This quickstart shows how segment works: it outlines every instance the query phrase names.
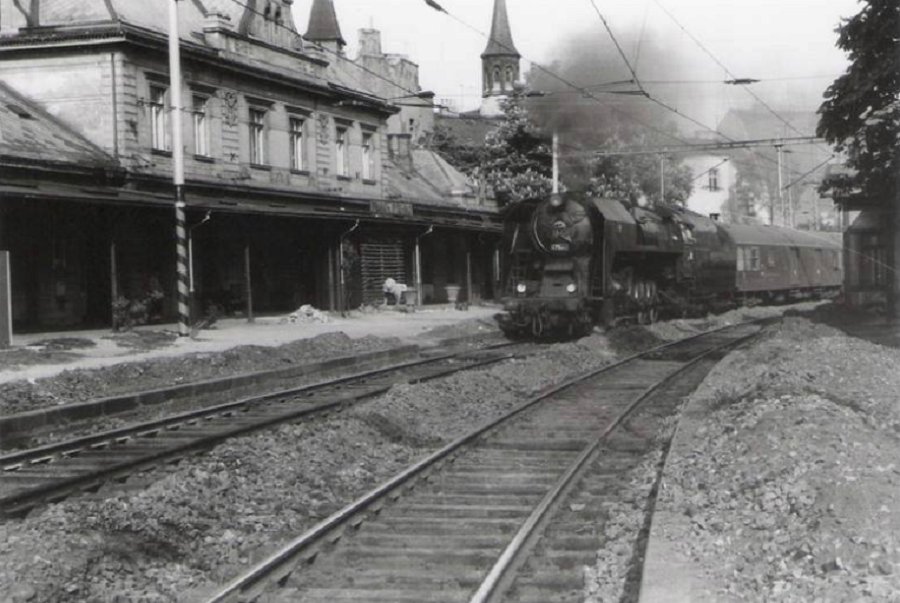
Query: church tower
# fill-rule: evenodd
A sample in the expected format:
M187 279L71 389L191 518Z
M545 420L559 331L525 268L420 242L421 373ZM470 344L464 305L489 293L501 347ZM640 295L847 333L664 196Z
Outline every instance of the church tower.
M481 55L483 71L483 99L480 114L486 117L495 117L503 114L499 102L512 93L514 85L520 80L520 55L513 42L505 0L495 0L490 37L486 49Z

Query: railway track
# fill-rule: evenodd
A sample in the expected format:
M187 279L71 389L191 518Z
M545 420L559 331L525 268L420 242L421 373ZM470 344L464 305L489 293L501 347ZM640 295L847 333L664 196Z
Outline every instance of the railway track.
M302 600L307 603L374 602L411 603L512 601L530 603L583 600L583 567L592 566L605 537L595 527L603 524L604 503L616 500L624 471L642 460L657 430L728 349L756 335L762 327L748 324L731 327L664 346L581 376L534 397L508 413L439 450L312 528L211 596L206 603L259 601L273 603Z
M382 394L397 384L422 382L489 365L527 352L531 344L501 344L480 350L439 354L432 357L368 371L320 383L204 408L0 456L0 514L6 517L21 515L40 505L59 501L76 493L95 491L107 484L123 483L136 474L154 471L193 455L200 454L224 440L254 431L332 411L364 399Z

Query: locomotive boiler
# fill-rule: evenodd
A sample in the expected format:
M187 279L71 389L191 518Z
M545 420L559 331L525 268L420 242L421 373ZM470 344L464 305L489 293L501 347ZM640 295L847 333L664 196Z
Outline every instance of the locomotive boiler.
M508 333L538 336L582 334L596 325L612 326L620 322L647 323L655 321L661 313L684 315L759 303L819 297L836 293L842 283L840 236L810 233L769 226L727 225L679 207L662 206L646 208L612 199L556 195L540 202L524 202L507 209L503 244L505 249L504 308L500 326Z

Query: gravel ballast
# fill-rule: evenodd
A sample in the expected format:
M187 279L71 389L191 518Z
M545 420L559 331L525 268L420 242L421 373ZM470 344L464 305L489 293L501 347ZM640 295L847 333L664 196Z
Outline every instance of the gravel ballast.
M459 373L439 381L393 388L388 394L328 418L278 428L256 436L235 439L200 458L184 461L176 470L143 489L98 497L71 498L25 520L8 521L0 527L0 601L83 602L107 601L143 603L169 601L194 602L277 547L443 443L460 436L541 389L588 369L608 364L618 357L607 335L595 335L578 342L549 346L538 355L501 364L485 370Z

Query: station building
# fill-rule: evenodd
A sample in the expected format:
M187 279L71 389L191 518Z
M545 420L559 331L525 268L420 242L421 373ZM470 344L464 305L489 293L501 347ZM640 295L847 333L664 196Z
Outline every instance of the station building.
M439 156L416 144L430 126L431 100L418 86L418 67L405 58L382 54L378 37L368 31L360 58L347 58L332 0L313 0L307 35L295 31L292 0L196 0L178 3L183 79L182 115L171 112L167 43L168 3L137 0L0 0L0 247L11 253L14 327L19 330L111 325L115 301L144 307L146 318L162 320L176 317L175 220L172 187L171 120L181 118L184 130L187 216L195 319L213 306L225 314L289 312L306 303L334 311L380 300L382 282L389 277L413 287L419 275L421 302L445 302L457 293L472 301L495 296L500 225L496 208ZM385 79L396 79L398 92L391 93Z

